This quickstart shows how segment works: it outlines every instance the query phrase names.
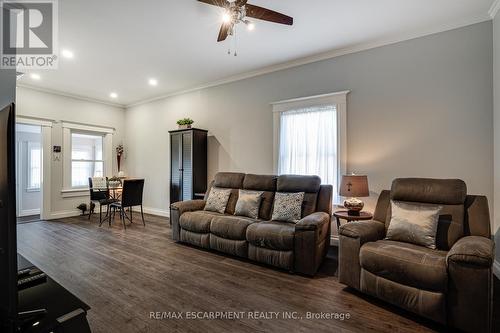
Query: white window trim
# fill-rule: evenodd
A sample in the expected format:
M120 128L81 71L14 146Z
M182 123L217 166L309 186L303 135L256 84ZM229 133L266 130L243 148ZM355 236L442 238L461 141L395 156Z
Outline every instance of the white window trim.
M348 90L344 91L307 97L298 98L280 101L271 103L273 110L273 169L276 174L278 173L278 166L280 141L281 113L292 110L325 105L336 105L337 116L338 136L337 140L338 144L337 150L338 154L338 167L337 184L340 184L342 175L346 174L347 168L347 95L351 92ZM338 192L338 189L333 190Z
M62 122L63 134L63 188L61 191L63 198L84 196L88 195L89 187L75 188L72 187L71 174L72 155L71 142L71 136L72 132L76 132L85 133L103 136L103 147L104 169L104 177L111 177L113 172L112 167L113 148L112 144L113 140L114 128L80 124L78 123Z

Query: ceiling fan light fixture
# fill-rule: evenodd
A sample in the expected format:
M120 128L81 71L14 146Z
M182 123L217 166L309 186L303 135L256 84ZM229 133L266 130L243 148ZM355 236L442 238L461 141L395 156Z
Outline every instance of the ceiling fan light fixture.
M251 31L255 30L255 24L253 22L249 21L246 22L247 26L247 28L250 32Z
M222 21L223 23L227 23L231 22L232 18L232 17L228 11L225 11L222 16Z

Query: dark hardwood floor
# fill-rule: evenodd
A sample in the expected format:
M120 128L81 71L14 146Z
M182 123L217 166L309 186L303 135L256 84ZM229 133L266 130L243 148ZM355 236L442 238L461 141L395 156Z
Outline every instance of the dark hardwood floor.
M444 331L444 328L369 297L360 294L341 285L336 278L337 255L334 247L317 276L312 278L292 274L246 261L172 242L168 219L146 215L146 228L138 222L124 230L117 219L111 229L106 225L98 227L96 217L89 222L84 216L55 221L27 223L18 226L18 251L91 306L88 317L93 332L255 332L423 332ZM214 312L218 311L245 312L242 319L186 319L186 312ZM342 320L326 319L306 319L306 312L321 313L348 313L351 318ZM150 312L181 312L185 319L150 319ZM249 312L279 312L279 319L249 319ZM303 319L282 319L283 312L294 313ZM499 298L496 294L496 304ZM495 310L498 315L498 305Z
M33 222L40 221L40 215L30 215L32 216L17 217L17 222L18 224L27 223Z

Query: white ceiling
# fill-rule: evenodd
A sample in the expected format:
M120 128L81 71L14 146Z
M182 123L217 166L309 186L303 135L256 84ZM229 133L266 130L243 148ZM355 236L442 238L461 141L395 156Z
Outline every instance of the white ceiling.
M261 0L249 0L250 3L278 11L294 17L294 26L290 27L256 20L256 29L252 33L239 26L237 45L238 57L226 55L232 39L222 43L216 43L221 17L221 9L193 0L59 0L59 48L74 51L74 59L61 59L57 70L39 72L42 80L34 81L27 74L19 81L20 85L31 86L123 105L128 105L160 96L198 87L268 67L320 54L331 56L337 50L380 44L463 26L489 19L488 12L494 0ZM147 84L150 77L158 79L158 86L152 87ZM114 90L119 96L115 101L109 95Z

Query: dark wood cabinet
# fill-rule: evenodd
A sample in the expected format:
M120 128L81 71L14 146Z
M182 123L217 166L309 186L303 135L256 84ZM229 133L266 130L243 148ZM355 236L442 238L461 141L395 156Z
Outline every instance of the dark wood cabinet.
M207 188L207 130L194 129L190 129L170 131L170 158L171 162L170 189L170 203L195 199L196 194L205 192Z

